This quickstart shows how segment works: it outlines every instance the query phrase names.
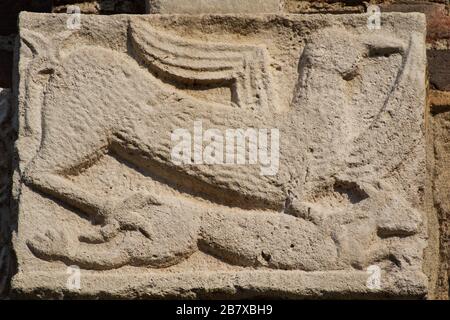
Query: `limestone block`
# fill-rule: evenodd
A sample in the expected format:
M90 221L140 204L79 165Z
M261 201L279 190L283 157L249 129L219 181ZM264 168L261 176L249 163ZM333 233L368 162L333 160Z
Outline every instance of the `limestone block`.
M19 269L11 284L14 294L53 297L175 298L250 297L306 298L343 297L422 297L427 294L427 278L422 270L427 233L423 194L425 182L424 114L425 106L425 20L423 14L384 13L382 30L367 30L367 15L314 16L292 15L213 15L83 16L80 30L66 30L66 15L21 13L20 19L19 100L16 174L13 186L19 226L13 240Z
M166 14L192 14L215 13L227 14L234 13L249 13L253 14L262 13L276 13L280 12L281 8L280 0L192 0L188 1L182 0L146 0L147 12L149 13Z

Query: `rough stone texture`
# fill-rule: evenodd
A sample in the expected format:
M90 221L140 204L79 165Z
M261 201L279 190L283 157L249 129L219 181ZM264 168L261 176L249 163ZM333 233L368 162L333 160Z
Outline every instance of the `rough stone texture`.
M281 4L280 0L192 0L188 1L180 0L147 0L147 13L172 14L190 14L213 13L229 14L230 13L250 13L254 14L259 13L278 13L281 9Z
M383 12L421 12L425 14L427 19L427 37L429 76L430 88L440 90L449 90L449 77L448 73L450 62L450 8L448 0L419 1L396 0L380 1L376 0L368 1L351 0L345 1L326 0L322 1L294 0L286 0L286 8L287 12L310 13L315 13L319 12L326 13L365 12L369 3L379 5ZM430 243L436 237L441 239L441 264L439 268L444 271L439 274L439 282L437 290L437 296L431 298L439 298L448 299L448 284L447 275L450 275L446 262L449 258L447 240L450 233L448 218L444 215L440 215L439 220L440 226L430 223ZM438 138L437 143L443 139L444 133L440 136L434 136L432 128L429 135L429 151L428 158L432 158L436 161L435 165L448 171L448 165L439 164L446 157L434 157L434 139ZM450 104L450 99L443 92L433 91L430 98L432 108L441 107L446 110ZM431 116L430 128L436 127L441 129L441 122L433 122L434 112ZM445 196L439 196L446 203L450 203L450 196L448 192ZM433 255L434 249L430 249L428 254ZM442 117L441 112L437 112L438 117ZM437 217L430 217L433 221ZM434 173L434 168L429 170ZM433 281L432 276L429 281ZM439 234L436 233L439 228ZM440 213L436 212L436 216Z
M136 14L140 14L145 13L145 0L78 0L53 0L53 12L57 12L66 13L69 6L74 5L78 6L82 14L116 14L121 13Z
M445 144L450 134L445 124L443 112L449 108L450 100L446 93L433 90L430 96L430 101L432 112L430 124L429 153L428 158L433 158L434 165L430 169L433 188L434 210L438 219L438 225L430 224L435 233L439 228L440 252L440 261L437 287L435 288L436 294L433 298L448 299L449 295L448 275L450 275L448 262L449 256L448 238L450 233L448 212L442 209L450 202L449 188L443 182L440 177L448 177L449 168L445 149L439 147ZM428 67L430 88L440 90L450 90L450 72L448 67L450 63L450 20L449 1L399 1L380 4L382 11L421 12L425 14L427 18ZM434 235L430 235L429 242L433 242Z
M65 297L69 296L134 298L157 297L332 297L424 297L427 293L427 278L423 271L423 251L427 244L427 219L424 207L425 169L424 113L425 97L425 20L422 14L386 14L383 31L368 32L364 15L325 16L209 16L86 16L79 31L68 31L65 27L66 15L42 15L23 13L20 19L20 47L18 101L19 138L16 144L18 162L14 180L14 197L17 203L18 228L13 240L19 268L11 284L15 295ZM277 128L280 132L280 168L275 176L262 176L258 165L174 165L171 160L171 133L180 127L189 130L201 118L204 128ZM81 267L81 289L73 291L67 286L67 264ZM369 275L365 269L374 264L381 268L381 289L366 286Z

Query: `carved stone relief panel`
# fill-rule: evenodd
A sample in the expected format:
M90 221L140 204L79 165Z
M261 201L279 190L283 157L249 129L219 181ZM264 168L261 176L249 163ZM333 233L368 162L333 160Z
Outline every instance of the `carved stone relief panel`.
M423 199L425 176L424 126L425 88L425 21L421 14L385 14L381 30L368 30L365 15L319 16L285 15L249 16L214 15L192 16L84 16L79 30L67 30L65 15L23 13L20 17L19 88L17 162L14 190L19 221L14 243L19 269L13 280L13 290L19 294L103 296L130 298L252 297L257 296L277 297L396 296L420 297L427 293L427 279L422 270L427 235ZM68 286L73 268L79 270L79 287ZM229 132L236 134L229 145ZM250 133L258 133L256 141Z

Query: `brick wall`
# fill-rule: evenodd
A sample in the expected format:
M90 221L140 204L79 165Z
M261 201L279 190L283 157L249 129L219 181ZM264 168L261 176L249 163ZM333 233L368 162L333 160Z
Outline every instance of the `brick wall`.
M67 0L54 0L53 12L66 12L68 6L75 4L80 7L80 9L83 13L90 14L113 14L118 13L139 14L145 12L145 2L142 0L97 0L93 1Z

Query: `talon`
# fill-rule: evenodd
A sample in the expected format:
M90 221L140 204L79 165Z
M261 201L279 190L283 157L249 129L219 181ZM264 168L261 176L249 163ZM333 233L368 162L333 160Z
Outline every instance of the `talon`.
M28 240L27 244L30 248L35 250L43 254L50 255L57 255L64 254L68 246L68 242L66 237L63 232L59 232L52 230L48 230L42 235L36 235L32 240Z
M110 223L101 228L100 232L102 236L104 241L106 242L116 237L120 229L120 225L117 220L114 220Z

